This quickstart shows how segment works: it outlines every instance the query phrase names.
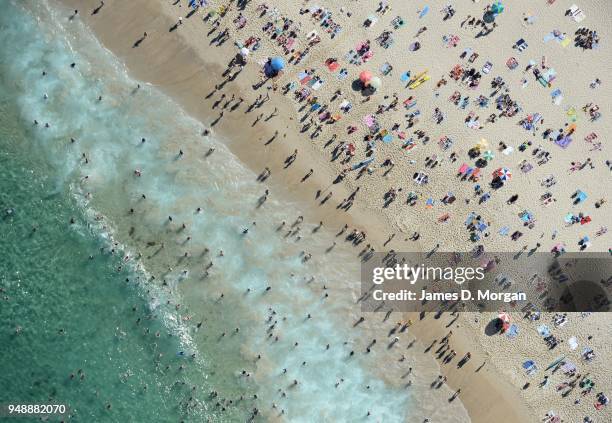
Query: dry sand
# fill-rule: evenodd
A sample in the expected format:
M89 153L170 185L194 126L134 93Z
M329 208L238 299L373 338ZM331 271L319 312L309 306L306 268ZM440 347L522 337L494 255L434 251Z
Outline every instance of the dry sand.
M512 2L497 20L499 25L488 37L474 38L477 31L459 24L469 15L480 17L487 2L457 2L455 17L444 22L439 11L447 2L428 2L432 10L420 21L417 13L427 2L391 2L391 10L383 15L375 13L378 1L318 1L319 5L331 9L344 31L333 40L307 15L299 15L299 9L314 3L281 1L267 3L302 26L295 49L304 49L306 33L317 29L322 40L298 66L290 65L277 81L279 87L297 80L296 74L312 67L327 82L316 94L325 105L338 87L355 108L334 125L325 125L321 135L312 142L308 132L300 133L300 104L279 92L269 92L273 100L249 114L226 112L214 132L225 139L234 153L257 173L269 166L274 194L311 204L317 190L334 191L327 205L314 207L307 219L340 228L345 222L368 232L368 241L379 248L390 233L398 234L385 249L427 251L439 242L444 251L464 251L472 248L463 221L471 210L482 214L494 229L484 243L488 251L514 251L540 243L546 252L558 241L566 242L568 250L576 251L579 237L589 234L593 250L607 251L610 238L593 236L597 228L611 224L608 204L596 209L593 203L608 193L610 171L604 163L610 148L603 143L603 151L589 151L591 146L582 139L593 130L602 140L609 126L610 101L606 71L611 58L609 46L611 3L600 1L583 1L579 5L588 17L579 25L563 14L572 2L560 0L550 7L545 0ZM231 45L252 35L262 37L262 48L252 53L243 74L222 88L227 96L243 97L247 106L265 89L254 91L250 86L258 81L259 61L283 51L260 30L270 17L258 18L257 3L250 2L242 13L249 19L246 28L237 31L231 20L238 14L235 5L219 26L230 30L231 38L223 47L211 47L206 34L212 26L202 21L202 10L187 19L186 2L152 0L108 1L98 14L89 15L99 1L61 0L71 8L76 8L104 45L123 60L134 77L153 84L176 99L186 111L207 125L218 116L210 108L221 92L207 99L237 48ZM577 335L580 348L570 352L565 344L550 352L535 330L536 324L520 320L521 313L512 313L521 333L515 340L484 335L484 328L493 316L464 313L455 323L451 343L459 358L468 350L474 355L464 369L456 369L455 361L442 369L453 389L462 388L461 398L473 421L538 421L552 408L567 421L579 422L586 414L598 421L612 421L609 409L595 413L592 393L574 406L578 391L563 399L554 387L564 379L557 372L546 389L537 388L546 365L565 353L585 375L588 371L597 384L594 392L610 392L610 346L606 338L611 323L607 314L571 315L569 324L552 332L563 339ZM373 173L356 180L354 171L339 185L330 184L344 166L329 160L332 147L323 147L335 132L339 141L353 141L357 151L352 163L362 160L365 152L363 115L372 113L396 91L401 101L397 112L388 112L379 117L382 128L390 128L395 121L404 125L402 101L414 94L422 116L413 129L423 129L432 141L407 152L399 148L400 141L378 145ZM469 151L481 138L487 139L496 158L484 170L484 190L493 169L504 166L511 168L515 177L484 205L478 207L472 184L453 177ZM473 104L463 111L446 100L456 90L473 100L480 94L489 95L491 78L500 74L524 110L512 118L501 118L494 124L483 124L493 109L476 110L484 129L472 130L463 123ZM541 127L560 128L568 121L565 109L576 105L578 120L573 142L566 151L516 125L528 113L541 112L546 122ZM449 79L448 72L456 63L467 64L458 55L469 46L480 54L473 66L479 69L487 59L493 63L493 70L474 91ZM603 45L597 50L585 50L541 39L555 28L571 36L581 24L598 31ZM530 58L539 63L543 54L558 73L553 88L561 88L565 98L560 107L551 103L550 91L522 71ZM449 315L435 321L429 314L422 322L410 315L415 324L410 330L424 346L446 334ZM383 87L367 102L349 86L363 69L381 76ZM362 66L349 65L343 57L358 41L371 39L374 57ZM407 22L394 33L395 44L384 50L374 40L398 14ZM413 75L427 69L432 79L413 92L405 88L399 76L409 69ZM560 182L550 189L557 201L545 208L539 198L546 190L539 181L553 173ZM453 164L435 144L444 134L452 138L459 160ZM341 82L322 63L332 56L350 71L347 79ZM439 199L449 190L458 197L452 206L425 208L424 198ZM591 215L592 223L566 227L562 217L569 211ZM549 163L538 167L529 152L540 143L553 156ZM350 213L338 212L335 206L359 185L361 189ZM592 124L580 108L591 101L599 105L604 117ZM535 212L537 223L533 230L523 229L516 214L525 209ZM495 233L504 224L526 233L517 243ZM589 198L583 207L572 207L570 196L578 187L588 192ZM397 201L383 209L383 194L391 187L404 188ZM592 364L583 364L578 356L585 345L593 347L599 356ZM584 161L590 156L596 168L569 173L570 161ZM538 362L541 372L529 379L520 364L529 358ZM432 182L424 187L412 183L412 173L426 170ZM414 53L407 49L421 25L429 28L417 38L423 47ZM434 169L425 169L423 160L434 153L445 160ZM415 208L405 205L405 192L415 190L421 196ZM442 36L455 33L461 40L456 48L443 46ZM279 109L276 118L251 126L258 114L269 115L275 107ZM283 170L283 160L298 147L298 159L289 169ZM387 176L379 166L388 156L397 164ZM522 174L517 165L524 159L533 161L534 171ZM499 141L514 147L514 153L506 157L496 149ZM442 125L436 125L431 116L436 106L446 115ZM530 45L522 54L510 48L521 37ZM385 61L393 64L393 73L383 78L378 70ZM512 72L504 65L509 56L517 57L520 66ZM371 14L380 18L372 28L365 28L360 24ZM527 11L538 17L533 25L524 25L523 16ZM532 140L533 146L522 154L517 148L525 140ZM450 220L444 225L436 223L439 214L450 212ZM598 76L604 85L594 91L587 85ZM418 242L404 241L415 230L422 234ZM299 180L311 167L315 174L303 184ZM435 82L445 76L449 83L435 91ZM148 36L137 49L131 46L146 31ZM360 130L347 137L346 126L355 124ZM507 207L506 199L518 192L518 202ZM182 15L184 23L172 32L168 31ZM264 145L276 130L280 134L271 144ZM520 86L524 75L531 81L525 89ZM485 359L487 363L478 373L474 371ZM552 328L550 315L541 319ZM527 390L520 389L529 380L532 384ZM556 240L550 239L554 230L559 231ZM330 108L337 111L339 99Z

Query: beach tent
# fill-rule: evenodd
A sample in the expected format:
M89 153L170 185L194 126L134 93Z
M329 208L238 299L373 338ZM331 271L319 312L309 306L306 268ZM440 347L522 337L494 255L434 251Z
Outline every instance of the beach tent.
M244 57L248 56L250 52L250 50L248 48L244 47L240 49L240 54Z

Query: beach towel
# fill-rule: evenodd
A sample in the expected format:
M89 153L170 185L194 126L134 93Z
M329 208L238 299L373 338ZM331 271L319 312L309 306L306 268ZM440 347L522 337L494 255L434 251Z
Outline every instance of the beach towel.
M364 116L363 121L365 125L369 128L373 127L375 124L375 119L373 115L369 114L369 115Z
M549 336L550 334L550 329L545 325L541 325L537 327L537 330L540 336L545 337Z
M506 236L509 232L510 228L507 226L505 226L501 228L498 233L503 236Z
M554 68L548 68L547 71L542 74L542 77L549 83L551 83L556 77L556 72Z
M404 82L408 81L410 78L410 71L402 73L402 74L400 78L401 81Z
M390 71L391 73L392 67L389 63L384 63L380 68L380 72L385 76L389 74Z
M531 213L526 210L519 214L520 218L523 222L529 222L532 218L532 217Z
M328 64L327 67L330 72L334 72L338 69L339 65L339 63L335 61Z
M563 99L563 97L562 93L560 89L556 89L550 93L554 104L559 106Z
M464 223L465 226L467 226L471 224L477 216L476 213L472 212L471 212L466 219L466 220Z
M530 360L526 360L522 365L522 366L525 370L527 375L531 375L537 372L538 368L534 361Z
M420 11L419 15L419 19L424 18L422 17L426 16L429 11L429 6L427 5Z
M312 76L309 75L300 80L301 85L304 85L308 83L312 80Z
M581 9L579 9L577 5L573 4L569 9L570 13L569 15L571 16L574 21L578 23L585 19L587 17Z
M517 326L518 325L512 324L508 330L506 334L506 335L509 339L513 339L517 337L515 336L518 336L519 330Z
M316 90L320 89L323 84L324 84L324 80L319 79L312 85L312 89L315 90Z
M566 47L571 43L571 38L567 37L561 41L560 44L561 46L565 48Z
M569 146L572 141L572 139L570 136L566 136L559 140L556 140L554 143L564 149L565 149Z
M348 76L348 70L344 68L342 69L341 69L338 75L338 78L339 80L343 80L347 78Z
M522 365L523 368L527 370L532 368L535 367L535 362L532 360L526 360Z

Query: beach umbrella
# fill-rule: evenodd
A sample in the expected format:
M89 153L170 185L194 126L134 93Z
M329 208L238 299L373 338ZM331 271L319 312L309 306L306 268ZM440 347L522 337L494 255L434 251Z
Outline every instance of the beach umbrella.
M390 134L386 134L382 139L382 140L384 143L388 143L392 141L393 140L393 136Z
M378 77L372 77L369 81L368 85L371 87L375 89L379 89L381 87L382 83L381 79Z
M495 177L499 177L500 179L504 181L508 180L513 176L508 168L503 167L498 169L493 172L493 176Z
M493 4L491 8L492 13L496 14L500 14L503 12L504 8L504 7L501 2L502 1L498 1L498 2Z
M489 161L493 159L494 157L494 153L490 150L488 150L484 152L483 157L485 160Z
M372 73L370 71L364 70L359 74L359 78L360 80L363 84L367 84L373 77Z
M283 59L283 58L277 56L271 59L271 66L273 70L277 72L281 70L285 67L285 63Z
M244 47L240 49L240 54L244 57L248 56L250 52L250 50L248 48Z
M498 315L498 319L501 320L502 324L502 331L504 332L508 330L510 326L510 318L508 314L504 312L503 312Z

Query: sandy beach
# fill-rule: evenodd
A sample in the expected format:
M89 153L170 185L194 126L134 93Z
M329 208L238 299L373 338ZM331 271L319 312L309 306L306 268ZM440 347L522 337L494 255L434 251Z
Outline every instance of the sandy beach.
M456 2L451 16L445 19L447 2L388 2L388 9L374 1L268 2L265 10L256 2L231 2L229 8L216 13L228 3L214 1L193 13L185 0L95 1L59 0L93 30L103 45L124 62L131 76L156 87L174 99L257 174L269 169L266 181L275 197L289 199L309 211L304 220L340 231L345 226L367 233L366 243L377 251L469 251L481 243L488 252L579 250L606 252L611 247L606 227L612 224L607 199L610 183L609 149L604 140L610 125L610 99L606 71L611 60L609 19L612 7L608 2L592 0L578 4L587 18L578 23L566 14L572 1L525 1L508 3L486 35L469 19L482 17L488 2ZM564 422L581 422L588 415L596 422L612 421L610 407L594 411L595 393L612 393L612 350L608 339L611 321L608 313L569 313L566 323L554 324L555 313L542 313L539 321L528 320L518 307L509 311L520 336L488 335L485 329L498 313L445 313L441 316L395 313L389 321L376 313L367 319L367 330L385 337L397 320L413 321L400 342L412 354L435 356L443 337L453 330L449 343L457 356L449 364L437 359L450 391L462 390L453 406L463 403L472 422L541 422L551 409ZM602 42L597 49L584 49L574 45L575 32L581 25L596 31ZM268 57L284 57L283 72L256 88ZM226 73L227 65L251 36L260 47L249 50L244 68L234 67ZM295 30L294 45L286 47L266 24L283 27L282 17L292 20L286 27ZM362 71L368 71L380 80L380 87L368 96L358 82ZM574 372L544 370L561 355L579 368ZM323 27L312 15L316 5L333 11L331 26ZM474 165L480 158L485 160L478 177L457 175L463 163ZM561 344L551 349L536 328L545 322ZM449 73L456 66L476 69L481 78L452 78ZM507 94L515 114L503 115L495 107L496 97ZM471 211L482 216L486 229L470 230L464 222ZM556 77L547 86L533 77L534 65L542 73L554 68ZM497 169L508 170L500 189L489 188ZM583 397L578 384L588 375L597 385ZM413 89L406 88L410 80L426 72L431 78ZM538 363L539 373L528 376L522 364L530 359ZM396 363L379 363L377 371L393 373ZM586 200L573 205L577 189L589 194ZM584 360L585 346L596 351L596 360ZM472 356L463 367L456 364L469 351ZM374 154L368 152L368 134L375 141ZM490 86L498 74L503 78L504 86ZM379 130L371 133L365 121L378 123ZM417 174L427 176L428 183L415 183ZM519 63L513 70L506 64L511 56ZM572 337L579 347L570 350L566 344ZM214 40L227 28L227 41ZM413 192L415 205L407 205L408 192ZM306 88L304 102L295 95ZM340 110L340 104L350 104L350 111ZM560 33L573 40L563 44ZM567 213L578 218L569 225ZM318 76L322 82L318 85L309 83ZM603 81L590 88L596 77ZM550 94L557 88L556 102ZM343 68L349 75L338 77Z

